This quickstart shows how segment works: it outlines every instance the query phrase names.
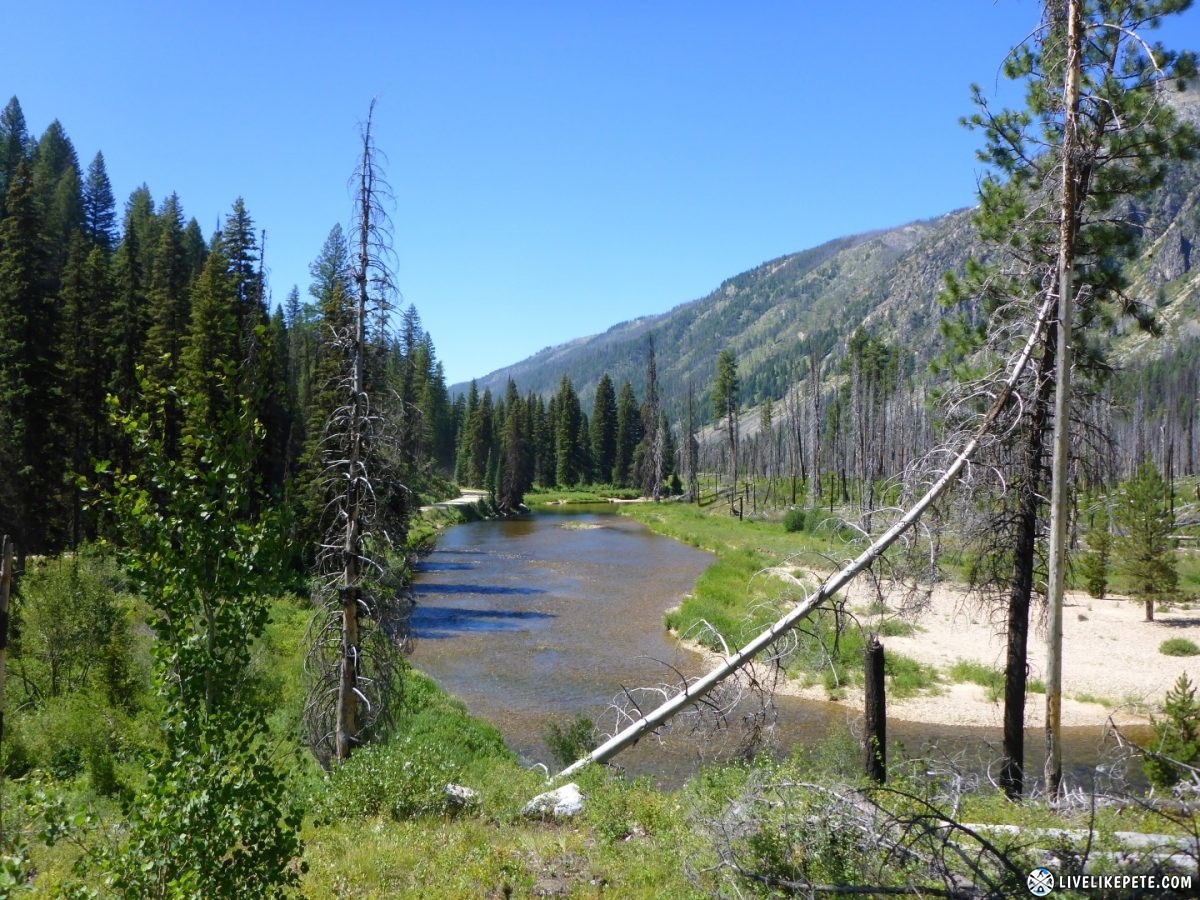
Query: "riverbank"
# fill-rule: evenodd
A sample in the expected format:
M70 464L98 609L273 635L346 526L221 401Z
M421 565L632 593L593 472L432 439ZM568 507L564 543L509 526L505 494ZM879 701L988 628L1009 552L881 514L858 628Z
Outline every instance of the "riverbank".
M1155 622L1145 622L1142 605L1123 598L1094 599L1078 592L1068 592L1063 614L1062 719L1063 727L1101 727L1111 718L1117 725L1144 724L1182 671L1200 684L1200 657L1172 657L1159 652L1160 644L1173 637L1188 637L1200 643L1200 610L1179 608L1159 613ZM897 653L935 669L940 678L930 691L914 697L888 700L889 718L907 721L1002 727L1003 703L994 687L953 679L954 670L1002 672L1005 653L1004 621L958 586L943 584L934 588L921 610L904 618L914 626L913 633L882 638L886 653ZM847 589L847 608L864 622L879 621L876 590L860 580ZM1036 623L1030 634L1028 665L1030 684L1044 683L1047 656L1044 628ZM805 686L801 678L783 682L779 692L811 699L829 699L822 684ZM1045 717L1044 693L1030 691L1026 709L1026 727L1040 727ZM862 706L861 687L844 688L842 704Z
M916 610L878 591L870 581L860 577L847 590L847 609L867 633L882 631L885 653L928 668L924 686L911 697L888 696L888 718L920 723L1002 727L1003 704L998 690L1005 661L1004 613L994 613L959 586L947 583L936 584ZM1159 613L1155 622L1145 623L1143 605L1123 598L1095 599L1069 591L1063 616L1062 723L1064 727L1102 727L1111 719L1119 725L1145 724L1181 673L1200 684L1200 657L1164 656L1159 645L1171 638L1187 638L1200 645L1200 611L1185 604ZM809 534L785 535L780 524L741 523L700 515L695 510L642 508L630 512L652 529L719 554L754 552L759 565L751 579L723 586L724 596L689 598L697 609L732 608L740 599L733 595L754 593L757 604L767 595L792 595L819 580L814 562L816 536ZM842 680L833 691L818 672L794 672L776 688L780 693L862 709L862 685ZM1039 728L1045 719L1045 695L1039 691L1046 674L1045 626L1037 620L1031 624L1028 659L1030 686L1026 709L1026 727ZM708 649L691 642L688 647L717 661ZM778 587L764 592L764 576L772 576ZM669 621L687 623L689 616L672 613ZM711 611L699 616L711 621Z

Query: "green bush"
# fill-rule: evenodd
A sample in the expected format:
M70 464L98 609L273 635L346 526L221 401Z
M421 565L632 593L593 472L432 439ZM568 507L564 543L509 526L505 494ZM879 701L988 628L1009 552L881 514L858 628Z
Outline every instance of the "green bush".
M1195 697L1195 688L1183 672L1166 696L1164 705L1165 719L1151 718L1154 738L1144 763L1145 774L1153 785L1164 787L1173 785L1183 777L1185 770L1180 765L1194 767L1200 765L1200 704Z
M554 760L564 767L581 758L593 748L595 725L591 719L583 716L578 716L564 726L552 721L546 731L544 738Z
M445 785L456 780L456 767L436 748L407 738L381 745L365 745L331 772L313 803L313 815L318 822L332 822L345 819L386 815L398 821L418 815L447 813L452 807L445 790Z
M789 533L805 531L807 514L805 510L800 508L792 508L787 511L784 517L783 522L785 531Z
M1190 640L1178 637L1169 639L1161 643L1159 648L1159 652L1164 655L1176 657L1184 657L1200 655L1200 647Z

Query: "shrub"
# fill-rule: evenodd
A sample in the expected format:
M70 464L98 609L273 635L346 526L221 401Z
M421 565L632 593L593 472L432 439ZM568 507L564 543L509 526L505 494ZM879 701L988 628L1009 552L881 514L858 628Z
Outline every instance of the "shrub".
M1166 640L1159 645L1159 652L1164 655L1176 657L1184 657L1200 655L1200 647L1190 640L1176 637Z
M806 524L806 510L799 508L792 508L787 511L783 520L784 528L786 532L791 533L804 531Z
M1166 696L1164 705L1165 719L1151 718L1154 738L1144 765L1146 775L1153 785L1166 787L1175 784L1183 777L1185 770L1182 766L1200 766L1200 704L1195 697L1195 690L1186 673L1182 673Z
M332 771L325 782L325 790L314 799L313 812L317 821L329 822L345 819L386 815L398 821L417 815L445 813L450 810L450 801L444 789L446 784L455 780L455 768L431 747L419 747L411 738L382 745L368 745L360 748L346 761Z
M564 726L554 721L550 723L545 734L545 741L554 759L562 766L567 766L581 758L591 750L594 744L594 722L585 716L578 716Z

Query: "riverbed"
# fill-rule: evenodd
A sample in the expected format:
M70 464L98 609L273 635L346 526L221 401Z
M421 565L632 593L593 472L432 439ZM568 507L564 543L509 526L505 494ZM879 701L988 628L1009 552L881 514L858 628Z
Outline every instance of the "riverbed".
M418 567L413 625L417 640L411 662L464 702L472 714L494 723L525 764L555 765L543 739L551 723L566 724L583 715L610 732L616 724L609 704L627 692L702 674L701 657L680 647L663 626L663 613L683 600L712 559L712 555L656 534L605 507L539 512L523 518L467 523L440 534L437 547ZM959 765L980 772L998 755L999 733L997 729L889 722L890 755L929 756L931 772ZM664 784L675 784L692 773L701 761L736 751L738 714L729 717L734 729L722 735L671 734L663 745L649 737L616 759L629 773L651 775ZM799 742L813 744L854 733L861 711L841 704L779 697L773 746L784 752ZM1103 768L1101 736L1095 729L1076 729L1066 736L1065 758L1078 783L1088 783L1097 763ZM1031 732L1026 756L1030 773L1040 771L1040 735Z

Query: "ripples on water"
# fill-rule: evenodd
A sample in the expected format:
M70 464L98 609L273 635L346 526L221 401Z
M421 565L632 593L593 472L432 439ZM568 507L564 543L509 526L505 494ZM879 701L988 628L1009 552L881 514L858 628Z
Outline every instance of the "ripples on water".
M554 765L542 739L550 722L564 723L580 715L610 725L609 701L626 689L679 681L678 673L700 675L701 659L678 647L663 627L663 613L680 602L713 559L710 554L652 533L636 522L608 512L572 513L540 513L522 519L478 522L453 527L439 536L437 549L417 566L413 663L465 703L472 714L497 724L509 745L526 761ZM985 761L998 755L999 735L995 730L889 722L890 753L964 759L968 754ZM852 728L859 711L834 704L779 698L778 746L823 740L828 734ZM651 737L616 760L633 774L652 774L665 784L676 783L692 772L707 743L681 736L669 739L664 749ZM1066 759L1094 764L1099 743L1094 731L1067 735ZM1041 734L1026 748L1029 772L1040 771Z

